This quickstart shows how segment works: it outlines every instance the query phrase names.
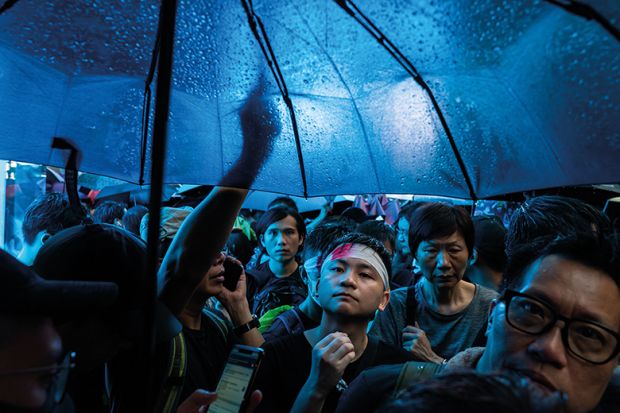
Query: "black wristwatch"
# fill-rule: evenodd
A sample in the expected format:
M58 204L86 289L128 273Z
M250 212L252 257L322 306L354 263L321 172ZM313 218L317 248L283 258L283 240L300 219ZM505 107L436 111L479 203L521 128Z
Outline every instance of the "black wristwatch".
M233 331L235 335L240 336L248 332L254 328L256 328L260 327L260 322L257 316L256 315L252 315L252 320L247 323L241 325L234 328Z

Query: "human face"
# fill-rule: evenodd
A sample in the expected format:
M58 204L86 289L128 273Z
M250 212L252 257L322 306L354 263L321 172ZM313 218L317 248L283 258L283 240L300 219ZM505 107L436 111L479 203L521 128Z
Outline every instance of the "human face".
M370 317L378 310L383 311L389 300L389 291L386 291L382 279L377 271L363 259L345 256L325 264L317 284L320 306L329 313L347 317Z
M463 236L458 231L446 237L422 241L419 245L416 252L415 257L423 276L428 281L437 289L454 288L462 279L468 263L469 253Z
M49 318L28 319L12 337L7 345L0 348L0 372L6 372L43 367L53 365L57 362L61 354L61 340ZM44 373L19 374L0 376L0 402L23 408L40 408L45 404L53 382L53 371Z
M269 225L263 235L261 235L261 239L270 259L283 263L291 262L295 257L299 249L303 242L303 237L301 237L298 231L295 219L290 215Z
M559 321L547 332L537 335L524 333L510 326L506 321L506 304L498 301L494 306L489 318L488 343L478 366L479 370L492 370L505 369L514 371L527 378L545 392L560 391L568 396L567 412L580 413L592 410L599 401L618 362L618 355L607 363L598 365L587 362L572 355L565 346L562 337L563 321ZM572 260L556 255L551 255L538 260L527 268L522 286L518 291L545 302L558 314L569 319L581 319L598 323L616 332L620 331L620 291L613 280L605 273Z
M403 256L411 254L411 252L408 243L408 237L410 225L408 220L405 218L400 218L397 223L396 251Z
M207 297L211 297L216 295L222 290L224 281L224 267L225 253L220 252L215 258L199 286L199 291Z

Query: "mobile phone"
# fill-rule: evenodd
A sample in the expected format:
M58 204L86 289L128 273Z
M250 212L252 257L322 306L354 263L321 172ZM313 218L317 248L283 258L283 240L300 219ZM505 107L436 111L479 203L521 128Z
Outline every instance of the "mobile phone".
M228 361L220 378L216 391L218 397L213 404L209 405L208 413L239 413L244 409L249 399L252 389L253 382L265 351L260 348L241 345L235 345L230 354Z
M229 260L224 260L224 281L223 286L227 289L231 291L236 290L237 284L241 275L243 268L239 265L234 262Z

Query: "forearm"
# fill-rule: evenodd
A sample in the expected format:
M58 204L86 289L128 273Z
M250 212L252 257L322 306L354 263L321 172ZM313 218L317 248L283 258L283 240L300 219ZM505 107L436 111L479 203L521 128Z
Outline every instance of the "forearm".
M245 302L226 308L231 318L231 321L235 327L243 325L251 321L253 319L246 299ZM239 336L240 344L257 347L260 347L265 341L262 335L257 328L254 328L249 331Z
M320 413L328 395L317 392L314 386L307 381L302 388L296 399L294 404L289 413Z
M159 298L176 315L180 314L198 285L210 267L214 258L222 250L231 231L235 219L247 194L247 190L223 187L216 187L206 199L202 201L184 222L171 245L160 268L159 277Z

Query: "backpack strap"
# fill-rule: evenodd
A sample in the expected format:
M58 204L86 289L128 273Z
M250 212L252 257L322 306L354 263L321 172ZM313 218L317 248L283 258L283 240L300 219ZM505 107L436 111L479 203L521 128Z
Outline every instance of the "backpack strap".
M211 321L211 324L215 325L220 335L224 341L228 341L229 331L229 327L225 320L219 316L213 311L210 311L204 308L202 312L205 317Z
M413 326L417 320L417 311L418 303L416 297L416 284L407 287L406 308L406 325L410 325Z
M412 385L432 377L442 371L445 366L444 364L438 364L427 362L421 362L411 361L403 364L401 371L396 382L392 397L396 397L398 393Z
M175 413L179 401L179 397L182 390L187 369L187 350L184 335L180 333L171 339L171 346L165 372L166 372L165 380L155 407L154 412L159 413Z

